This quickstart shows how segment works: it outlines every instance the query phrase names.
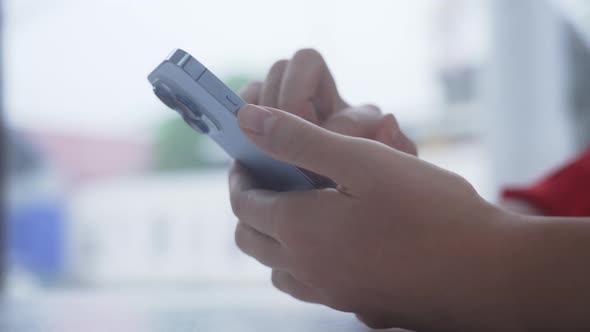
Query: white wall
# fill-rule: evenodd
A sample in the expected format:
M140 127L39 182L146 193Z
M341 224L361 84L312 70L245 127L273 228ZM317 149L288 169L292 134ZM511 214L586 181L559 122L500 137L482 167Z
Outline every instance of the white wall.
M124 283L159 282L267 282L268 276L266 268L239 252L234 243L234 231L236 220L229 205L226 174L224 170L203 171L198 174L180 173L165 175L141 176L89 184L76 192L71 201L71 215L68 236L68 251L69 277L75 281L94 285Z
M491 2L493 31L491 56L484 88L487 105L484 120L485 135L488 149L493 157L494 182L497 188L509 183L526 183L536 179L574 154L569 120L568 117L566 63L565 48L561 21L557 12L547 0L496 0Z

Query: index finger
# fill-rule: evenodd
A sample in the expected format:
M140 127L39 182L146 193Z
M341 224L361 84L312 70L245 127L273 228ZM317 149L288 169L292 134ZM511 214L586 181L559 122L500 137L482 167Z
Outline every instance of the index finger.
M377 144L368 140L351 137L335 133L320 127L292 114L280 110L252 105L246 105L238 113L238 120L241 130L252 143L275 159L297 166L330 178L343 188L363 190L372 186L369 180L375 173L371 170L376 167L373 162L376 156L382 154L381 144Z
M304 49L297 52L289 62L285 70L278 99L278 108L299 116L313 123L317 124L322 122L330 115L333 110L343 108L348 106L339 96L334 80L322 56L316 51L312 49Z

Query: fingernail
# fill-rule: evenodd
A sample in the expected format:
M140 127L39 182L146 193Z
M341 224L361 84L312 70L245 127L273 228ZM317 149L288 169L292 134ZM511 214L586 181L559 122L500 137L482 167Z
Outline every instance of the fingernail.
M267 134L274 121L273 113L263 108L253 105L245 105L238 113L239 124L241 128L249 131L255 134L260 135Z

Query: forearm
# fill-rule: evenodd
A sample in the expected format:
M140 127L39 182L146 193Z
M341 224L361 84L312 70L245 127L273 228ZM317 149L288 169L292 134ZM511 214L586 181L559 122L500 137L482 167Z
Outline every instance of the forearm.
M553 218L509 215L516 221L511 228L507 259L510 260L506 272L510 281L510 290L516 325L527 329L542 328L553 328L557 330L574 330L590 328L590 218Z

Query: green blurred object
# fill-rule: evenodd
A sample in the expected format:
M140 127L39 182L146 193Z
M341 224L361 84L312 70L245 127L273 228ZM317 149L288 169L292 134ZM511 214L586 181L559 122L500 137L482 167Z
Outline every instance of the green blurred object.
M239 93L239 92L242 88L246 86L246 84L252 81L253 79L252 75L243 74L239 74L237 75L231 76L225 80L224 81L225 84L232 89L235 93Z
M186 124L179 115L173 118L167 119L158 124L156 134L154 148L154 169L157 171L167 171L196 169L210 166L209 162L212 158L208 155L212 152L206 147L209 143L204 136L197 133ZM237 92L249 82L252 80L252 75L238 74L229 77L223 81L233 90Z
M204 137L200 136L184 122L181 117L175 117L170 119L165 120L158 126L154 148L154 168L158 171L182 170L202 167L204 163L204 155L202 152L202 148Z

